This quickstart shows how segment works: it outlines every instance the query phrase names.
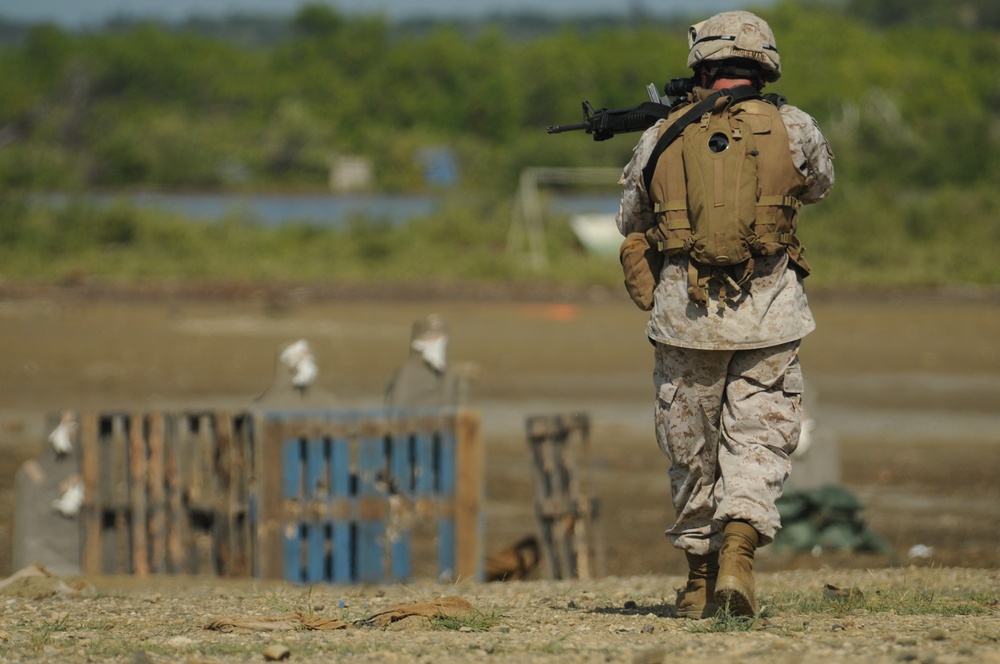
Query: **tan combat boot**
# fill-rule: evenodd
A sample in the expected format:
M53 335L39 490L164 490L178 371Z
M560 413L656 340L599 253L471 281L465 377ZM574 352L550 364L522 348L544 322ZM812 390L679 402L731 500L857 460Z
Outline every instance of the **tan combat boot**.
M720 608L736 616L753 616L758 612L754 591L753 564L754 553L760 537L756 530L746 522L734 521L727 524L724 530L724 537L719 559L719 572L715 592L715 600Z
M717 551L703 556L686 553L689 569L688 581L686 587L678 593L676 605L676 615L679 618L700 619L714 617L718 611L718 606L715 602L715 594L716 580L719 570L719 555Z

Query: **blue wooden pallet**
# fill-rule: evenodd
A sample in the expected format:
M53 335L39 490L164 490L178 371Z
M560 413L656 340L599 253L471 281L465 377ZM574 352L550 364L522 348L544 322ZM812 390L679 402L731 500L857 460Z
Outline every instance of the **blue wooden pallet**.
M363 411L308 413L266 412L265 418L311 422L312 433L284 437L281 441L282 497L286 504L283 532L283 571L285 580L301 583L405 582L412 577L413 536L407 524L394 523L393 518L403 504L408 515L418 512L434 520L438 577L453 577L456 564L456 438L451 419L397 411Z

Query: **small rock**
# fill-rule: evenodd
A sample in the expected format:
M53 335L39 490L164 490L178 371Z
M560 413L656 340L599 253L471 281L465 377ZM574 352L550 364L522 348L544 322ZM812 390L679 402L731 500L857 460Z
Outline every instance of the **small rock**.
M641 633L646 634L651 634L654 632L654 628L652 624L647 623L646 622L641 629Z
M938 641L942 641L947 640L948 636L948 632L941 628L933 628L928 632L927 637L929 640Z
M291 653L289 648L283 645L278 644L274 644L264 650L264 658L268 661L282 661L290 658Z
M632 600L628 600L623 604L623 608L626 609L633 609L637 608L637 604L636 602Z

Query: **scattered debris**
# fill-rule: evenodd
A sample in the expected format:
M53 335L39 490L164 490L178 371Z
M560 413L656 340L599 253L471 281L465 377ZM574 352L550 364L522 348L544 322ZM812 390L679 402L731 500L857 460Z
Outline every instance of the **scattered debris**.
M228 632L238 629L261 631L291 631L303 629L312 630L336 630L349 628L349 624L338 619L308 614L301 611L294 611L277 616L261 617L241 617L217 619L206 625L204 629ZM428 602L395 605L380 611L356 623L367 626L386 626L394 622L413 616L419 616L427 618L455 618L475 612L472 605L464 599L454 596L444 596Z
M484 566L484 577L487 582L500 581L522 580L528 577L539 565L541 558L541 549L537 537L533 535L528 535L498 552L488 557Z
M63 597L92 595L95 591L87 582L77 582L71 583L50 572L44 567L36 562L19 570L7 578L0 581L0 594L25 597L40 598L59 595Z
M376 613L363 620L363 624L384 626L397 621L414 616L420 616L428 618L455 618L472 613L474 610L471 604L462 598L455 596L443 596L429 602L394 605Z
M286 646L278 644L270 646L264 650L264 657L266 661L282 661L290 658L291 654L290 649Z
M315 630L334 630L347 628L348 624L338 619L306 614L300 611L295 611L278 616L264 617L226 618L215 620L205 626L205 629L226 632L230 632L236 629L243 629L259 631L290 631L302 629Z

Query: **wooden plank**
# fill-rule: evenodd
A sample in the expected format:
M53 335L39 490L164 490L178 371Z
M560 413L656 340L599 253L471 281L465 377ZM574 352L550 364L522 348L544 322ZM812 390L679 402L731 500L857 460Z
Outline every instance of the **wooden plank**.
M358 520L356 548L357 554L357 580L361 582L379 582L383 580L384 552L383 542L384 530L384 522L369 514L362 514ZM365 499L382 498L383 494L378 487L381 472L384 472L386 464L384 439L380 436L372 435L378 432L369 426L358 442L358 455L357 460L359 505L364 505Z
M300 507L304 501L305 441L297 438L290 438L281 443L282 453L281 467L283 482L282 502L295 504ZM282 531L283 541L283 579L302 583L306 579L302 556L302 541L304 534L300 520L302 512L301 508L296 515L286 515Z
M166 550L166 517L167 507L166 503L165 454L164 444L165 434L165 414L157 411L150 414L148 420L148 436L149 456L147 469L148 477L148 510L149 514L148 525L150 572L156 574L164 573L167 569Z
M457 481L455 500L456 559L455 564L456 579L469 578L479 581L483 580L483 565L482 536L484 526L483 515L483 470L484 458L481 440L480 419L475 411L460 411L455 422Z
M166 438L165 443L165 471L167 511L166 518L166 571L174 575L184 572L185 551L184 546L188 516L183 507L183 484L186 477L184 462L184 444L186 424L186 419L179 416L170 416L165 423Z
M283 517L284 507L284 442L286 438L286 425L272 413L256 414L256 430L260 435L255 443L260 472L256 483L259 487L257 536L258 546L258 569L260 577L267 579L285 579L285 537Z
M128 505L129 501L129 477L127 455L128 445L127 426L128 416L114 413L111 417L111 435L107 445L111 461L106 467L109 480L111 500L111 508L113 512L113 532L109 533L111 540L111 546L106 546L104 551L105 559L104 571L110 573L129 574L133 571L130 564L131 552L129 541Z
M257 512L257 497L256 490L258 486L259 469L259 459L256 452L255 429L255 421L251 414L245 412L242 416L243 426L243 466L244 480L242 484L243 498L246 512L243 523L242 534L245 550L247 576L254 577L259 576L256 566L257 553L257 538L256 534Z
M249 488L251 484L250 466L252 459L247 430L249 420L245 415L227 414L233 422L233 439L231 469L232 475L229 502L231 509L231 542L233 557L230 575L240 578L251 576L251 552L252 548L249 512Z
M102 523L103 503L100 491L99 478L100 469L98 429L98 415L93 412L85 412L80 417L81 473L84 486L84 500L81 512L83 543L81 553L81 571L87 575L96 575L102 572Z
M457 580L456 545L456 522L455 518L456 500L456 443L454 433L446 430L436 430L434 436L434 466L439 474L436 479L438 504L437 520L438 558L439 575Z
M309 583L325 581L326 559L325 515L327 500L327 486L324 441L317 437L311 437L305 441L305 490L301 500L311 507L309 521L306 525L306 554L305 581ZM317 514L317 508L321 507L322 514Z
M411 554L410 517L409 510L411 502L413 473L410 455L410 440L400 425L389 439L389 467L390 471L389 522L387 529L387 537L390 546L391 568L391 579L396 582L402 582L410 578L412 567Z
M221 576L232 576L234 552L233 541L234 512L236 508L231 502L231 488L234 482L233 446L234 448L232 420L226 412L218 412L204 419L212 423L214 439L210 445L214 445L210 470L214 489L212 516L212 559L214 573Z
M332 582L337 583L350 583L356 578L354 554L355 548L352 526L349 515L334 517L332 528ZM351 496L351 441L345 437L332 438L329 461L330 467L331 499L335 501L347 501Z
M148 576L150 570L149 563L147 512L147 467L145 425L145 417L140 413L133 413L129 419L128 453L129 475L129 508L131 531L131 567L134 574L140 576Z

